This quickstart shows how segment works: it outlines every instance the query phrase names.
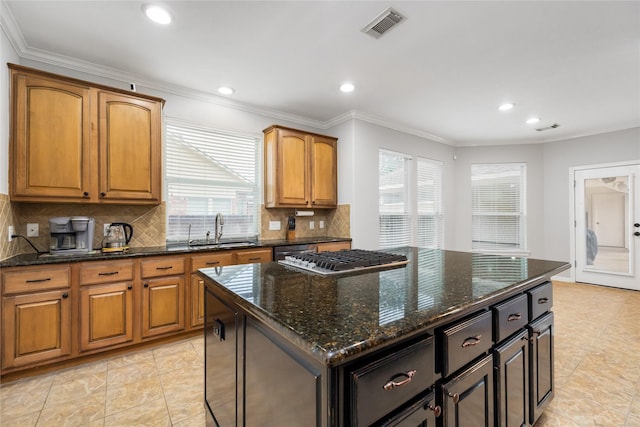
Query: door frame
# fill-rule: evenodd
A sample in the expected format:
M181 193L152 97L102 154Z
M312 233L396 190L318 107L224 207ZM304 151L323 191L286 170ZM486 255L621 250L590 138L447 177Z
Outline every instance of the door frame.
M576 195L575 176L577 171L580 171L592 169L599 169L624 166L640 166L640 159L628 161L579 166L569 168L569 183L570 205L569 225L570 233L570 260L571 265L570 274L570 278L572 282L576 282L576 269L577 265L576 248L576 214L575 209ZM633 242L629 242L631 245Z

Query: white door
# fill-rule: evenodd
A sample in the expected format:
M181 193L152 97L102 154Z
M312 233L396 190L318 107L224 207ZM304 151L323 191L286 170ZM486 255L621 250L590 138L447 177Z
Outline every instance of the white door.
M640 290L640 165L627 165L574 170L575 192L575 228L576 282L590 283L636 290Z

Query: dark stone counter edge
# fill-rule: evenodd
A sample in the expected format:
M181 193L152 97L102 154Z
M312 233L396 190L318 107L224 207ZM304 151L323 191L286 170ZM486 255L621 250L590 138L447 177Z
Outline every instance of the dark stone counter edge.
M125 253L101 253L98 248L94 253L71 255L52 256L47 254L26 253L17 255L0 261L0 268L24 266L82 262L85 261L108 260L141 257L164 255L191 254L205 252L230 251L248 249L255 249L286 245L339 242L344 241L351 241L351 238L328 237L312 237L296 239L292 241L284 239L266 240L251 240L254 244L246 247L226 248L198 247L192 247L176 245L151 247L139 247L131 248Z
M491 306L552 279L551 277L570 268L570 264L567 263L545 273L513 284L499 291L471 303L453 306L442 312L427 319L422 323L399 331L393 335L381 335L336 351L330 352L313 342L307 341L286 324L280 322L268 312L256 306L223 286L219 285L200 270L197 274L204 278L206 286L214 286L216 290L221 291L234 303L251 315L255 317L300 349L328 367L338 366L379 350L381 350L398 342L407 340L444 325L467 316L475 312L490 308Z

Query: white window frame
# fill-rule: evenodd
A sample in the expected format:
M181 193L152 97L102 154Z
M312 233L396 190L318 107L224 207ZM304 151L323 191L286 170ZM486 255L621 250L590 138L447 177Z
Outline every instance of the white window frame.
M526 255L528 254L527 245L527 163L493 163L489 164L471 164L471 218L472 226L471 247L473 252ZM510 186L514 186L516 181L519 188L517 206L514 210L508 211L503 208L484 209L476 205L478 198L476 191L478 187L474 185L474 181L478 181L482 179L508 179L509 176L516 178ZM508 230L512 224L517 224L518 232L510 235L518 241L507 242L507 233L498 234L500 230ZM496 193L502 191L498 185L504 185L499 183L492 188L487 186L484 190L486 196L490 190ZM506 222L500 226L499 217L518 219L516 221ZM494 222L490 228L486 226ZM479 221L482 217L486 221ZM478 238L482 233L483 237Z
M166 238L168 244L193 240L204 240L208 231L212 241L214 237L216 213L221 213L225 221L222 240L258 238L260 229L260 210L262 199L262 135L223 130L212 126L194 123L174 118L165 118L165 148L164 158L165 166ZM178 186L189 187L184 199L200 202L203 209L200 213L196 209L183 214L172 215L173 203L182 203L172 199ZM173 164L169 156L183 152L186 159L189 155L197 161L181 165ZM241 146L253 146L253 152L249 151L245 157L238 156L234 144ZM243 200L235 198L238 194L251 195ZM252 222L242 222L242 216L252 218ZM210 148L220 143L218 152ZM207 169L207 162L212 165L210 175ZM180 137L184 148L177 146ZM197 162L202 157L202 164ZM202 195L196 192L203 191Z
M378 244L380 248L409 245L440 249L444 248L444 214L442 196L442 177L444 166L443 162L422 157L415 157L408 154L386 149L380 147L378 157L378 195L379 199L378 208L379 215L378 238ZM399 208L405 219L398 223L399 229L391 231L391 235L386 235L383 231L383 216L394 213L384 211L383 194L385 190L391 191L390 185L397 186L402 185L402 204ZM392 184L382 182L385 177L381 175L380 163L385 155L398 157L404 161L402 183L396 182ZM436 224L436 236L425 237L420 234L424 232L419 221L425 216L430 216L434 218L432 222ZM428 188L426 194L422 191L425 185L429 185L428 180L432 184L432 188ZM430 208L426 208L428 203Z

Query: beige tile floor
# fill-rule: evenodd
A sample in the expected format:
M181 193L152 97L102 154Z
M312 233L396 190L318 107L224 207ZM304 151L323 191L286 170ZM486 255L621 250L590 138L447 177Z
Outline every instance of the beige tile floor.
M203 391L203 340L198 337L153 349L5 384L0 387L0 426L204 426ZM556 396L535 427L585 427L589 426L640 427L640 293L604 287L559 282L554 284Z

